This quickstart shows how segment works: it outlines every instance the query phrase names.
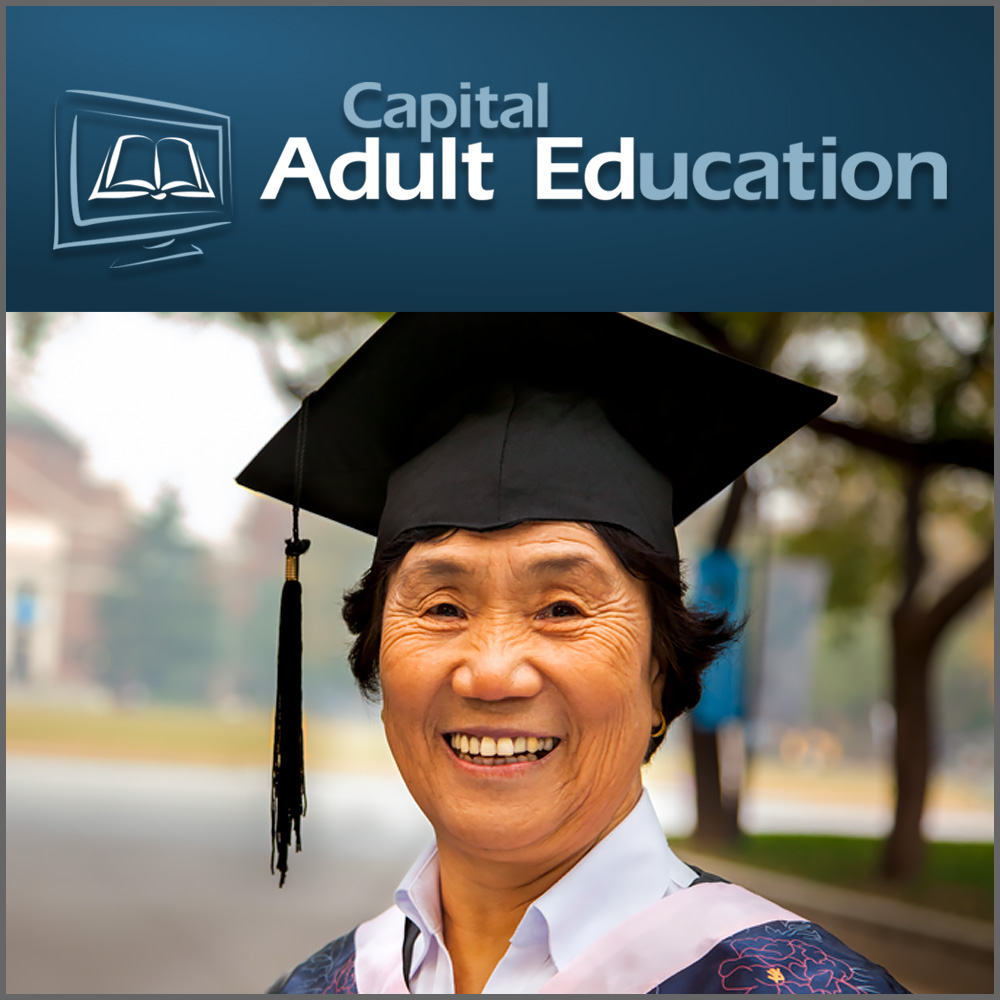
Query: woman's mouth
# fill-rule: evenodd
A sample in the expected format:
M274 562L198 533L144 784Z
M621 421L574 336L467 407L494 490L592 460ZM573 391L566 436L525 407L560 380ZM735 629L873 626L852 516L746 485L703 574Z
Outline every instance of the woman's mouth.
M533 762L539 760L553 750L561 742L557 737L534 736L480 736L457 732L444 734L444 738L457 757L469 763L488 766L502 766L511 764Z

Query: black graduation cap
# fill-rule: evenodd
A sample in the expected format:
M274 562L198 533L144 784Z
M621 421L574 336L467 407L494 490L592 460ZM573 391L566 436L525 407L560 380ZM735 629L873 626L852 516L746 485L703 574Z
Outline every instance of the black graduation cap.
M238 476L237 483L293 505L294 531L286 546L289 613L283 603L279 659L279 700L294 701L294 691L282 686L283 663L299 653L297 559L308 543L298 539L297 515L299 507L376 536L379 549L408 528L436 525L484 530L529 520L604 521L630 530L662 553L677 556L674 527L792 433L831 405L836 397L693 344L620 314L545 313L399 314L393 316L319 388ZM289 821L274 821L283 878ZM276 731L275 786L281 762ZM298 847L298 814L291 813Z

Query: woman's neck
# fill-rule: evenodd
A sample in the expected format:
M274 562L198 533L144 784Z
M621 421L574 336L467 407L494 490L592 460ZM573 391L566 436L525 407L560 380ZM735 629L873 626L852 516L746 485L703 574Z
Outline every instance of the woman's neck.
M630 791L612 817L596 837L572 848L541 848L537 845L524 851L500 856L486 854L481 850L472 850L438 831L440 890L444 941L453 965L455 993L480 993L507 949L511 938L529 906L554 885L632 811L641 793L641 783Z
M589 851L591 844L574 854L547 865L513 865L508 861L492 864L439 843L442 912L444 937L454 972L455 993L480 993L508 947L510 939L531 903L547 891Z

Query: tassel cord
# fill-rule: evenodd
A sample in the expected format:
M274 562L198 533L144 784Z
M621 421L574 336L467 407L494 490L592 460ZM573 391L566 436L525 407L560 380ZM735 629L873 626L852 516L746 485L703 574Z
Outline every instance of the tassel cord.
M310 541L299 537L299 511L301 498L309 397L305 397L298 418L294 480L293 531L285 545L286 577L282 590L279 619L276 702L275 707L271 802L271 872L280 872L279 887L284 886L288 865L288 850L294 835L296 853L301 851L301 817L306 814L307 805L304 774L304 744L302 722L302 589L298 577L298 559L309 547Z

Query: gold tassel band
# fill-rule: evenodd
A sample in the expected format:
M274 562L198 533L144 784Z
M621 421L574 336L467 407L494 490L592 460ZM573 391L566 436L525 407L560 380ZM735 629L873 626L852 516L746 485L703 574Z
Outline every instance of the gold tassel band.
M286 555L286 581L298 581L298 571L299 557L296 555Z

